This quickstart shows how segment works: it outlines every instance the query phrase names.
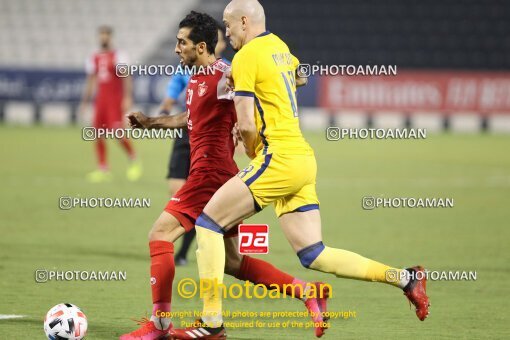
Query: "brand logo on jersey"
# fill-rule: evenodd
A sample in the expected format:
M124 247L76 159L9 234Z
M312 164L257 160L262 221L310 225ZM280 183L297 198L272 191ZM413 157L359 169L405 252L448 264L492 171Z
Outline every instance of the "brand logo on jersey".
M254 169L254 166L253 165L249 165L249 166L245 168L238 173L238 177L243 178L250 172Z
M180 198L173 197L169 200L174 201L180 202Z
M155 285L157 281L155 277L151 277L150 279L150 283L151 285Z
M264 224L240 224L239 227L239 254L267 254L269 249L269 226Z
M201 97L206 94L207 89L208 87L205 83L205 81L201 83L198 86L198 95Z

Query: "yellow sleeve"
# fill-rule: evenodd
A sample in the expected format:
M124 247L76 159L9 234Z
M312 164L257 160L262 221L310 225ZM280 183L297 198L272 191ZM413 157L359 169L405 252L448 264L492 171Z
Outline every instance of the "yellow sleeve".
M297 69L300 63L298 59L293 55L292 54L292 58L293 68L296 69Z
M256 53L245 53L251 51L239 51L234 57L232 64L232 75L234 82L235 92L245 93L254 93L257 76L257 71L258 67L257 64Z

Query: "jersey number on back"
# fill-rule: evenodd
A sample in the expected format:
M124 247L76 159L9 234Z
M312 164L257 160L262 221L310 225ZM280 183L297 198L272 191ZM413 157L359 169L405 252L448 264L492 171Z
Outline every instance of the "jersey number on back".
M294 117L298 117L298 114L296 102L296 94L294 90L293 92L293 88L295 88L295 76L293 72L291 71L287 71L287 73L283 72L281 72L282 77L284 81L289 98L290 99L291 107Z

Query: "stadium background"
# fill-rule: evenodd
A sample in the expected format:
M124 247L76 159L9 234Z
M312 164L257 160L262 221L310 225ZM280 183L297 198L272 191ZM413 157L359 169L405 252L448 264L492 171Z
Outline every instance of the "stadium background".
M398 65L398 77L311 77L308 87L298 90L301 124L316 151L319 164L318 192L321 199L325 240L334 244L398 266L420 263L437 270L478 270L477 282L433 282L429 286L432 303L432 317L421 325L398 293L385 286L334 279L321 274L304 273L283 237L270 208L254 220L272 225L269 259L283 269L309 280L316 277L334 284L336 295L331 303L331 310L357 310L358 318L334 321L326 336L330 338L410 337L503 338L508 335L508 308L503 302L509 295L508 225L510 101L510 4L506 1L414 1L300 1L264 1L268 29L282 37L304 64ZM96 28L103 23L114 26L114 45L128 53L132 62L143 64L175 64L175 30L180 19L192 9L208 12L220 20L226 1L198 1L0 0L0 69L1 215L0 315L24 315L19 319L0 320L0 337L35 338L42 336L42 317L51 306L65 300L81 306L89 317L90 339L111 339L133 328L129 320L150 309L150 292L146 281L148 258L145 234L167 200L164 176L170 143L165 141L137 141L135 145L145 165L143 180L133 185L122 179L121 170L126 161L113 143L108 144L116 181L100 186L90 186L83 175L94 167L92 145L81 140L81 127L89 124L91 116L77 117L77 106L84 85L84 59L97 48ZM430 135L422 141L325 141L326 126L391 128L398 127L426 128ZM148 210L78 209L69 212L57 210L58 196L151 197L153 204ZM392 210L362 211L361 196L454 197L455 209ZM32 273L39 268L95 270L127 270L127 282L55 282L35 284ZM134 106L152 114L163 97L168 76L135 77ZM253 339L265 333L276 339L311 338L310 329L236 329L230 333L234 338ZM295 302L235 301L229 308L245 310L289 310L301 308ZM175 310L199 309L199 301L175 298ZM188 267L177 270L176 279L197 276L194 260Z

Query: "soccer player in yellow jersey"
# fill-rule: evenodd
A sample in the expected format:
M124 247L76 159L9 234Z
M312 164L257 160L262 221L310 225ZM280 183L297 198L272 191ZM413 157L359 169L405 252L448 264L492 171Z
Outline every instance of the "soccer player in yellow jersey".
M232 0L225 9L223 19L226 26L226 35L237 52L232 63L232 73L239 132L248 155L252 160L249 166L232 178L219 189L210 200L196 222L197 239L198 243L197 258L201 280L210 281L211 285L222 283L225 263L225 255L223 235L229 229L272 203L284 233L303 266L307 268L333 274L338 277L386 283L400 288L415 307L418 318L423 321L428 315L429 302L426 292L426 279L421 266L404 269L394 268L349 251L325 246L322 241L319 202L315 189L317 168L313 151L303 137L298 124L297 102L295 94L296 88L303 80L295 77L298 62L281 39L266 30L264 10L257 0ZM187 338L181 331L176 339L206 338L211 339L224 339L226 335L221 314L222 308L222 294L214 290L204 291L204 307L201 327L187 329L190 334Z

